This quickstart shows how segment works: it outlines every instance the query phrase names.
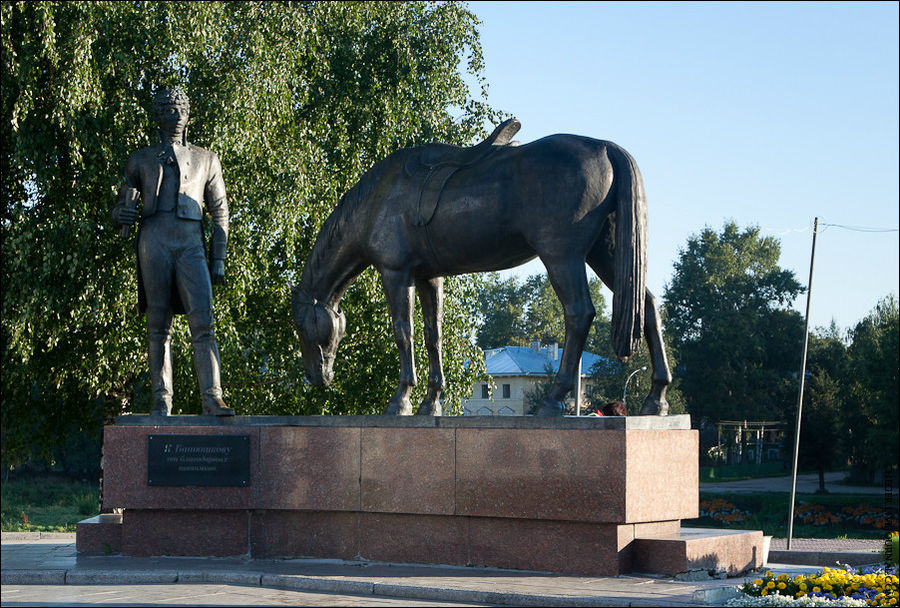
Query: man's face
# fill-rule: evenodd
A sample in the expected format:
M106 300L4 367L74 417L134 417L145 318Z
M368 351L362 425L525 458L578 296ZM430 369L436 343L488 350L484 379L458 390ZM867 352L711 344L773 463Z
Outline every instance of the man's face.
M183 131L187 124L189 115L186 107L180 105L170 104L163 107L159 112L157 118L160 125L164 130L176 132Z

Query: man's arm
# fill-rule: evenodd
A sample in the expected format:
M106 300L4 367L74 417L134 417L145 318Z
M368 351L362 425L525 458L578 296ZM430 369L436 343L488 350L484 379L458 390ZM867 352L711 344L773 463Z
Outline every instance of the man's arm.
M126 163L125 178L124 183L120 187L118 192L117 203L113 208L111 214L113 221L117 224L124 226L132 226L141 214L135 206L131 203L133 199L128 195L128 191L132 189L140 191L139 175L138 171L137 162L134 155L131 155Z
M224 181L220 161L215 153L211 152L209 173L204 192L204 197L207 209L212 219L212 231L210 251L210 266L212 284L225 285L225 261L229 221L228 208Z

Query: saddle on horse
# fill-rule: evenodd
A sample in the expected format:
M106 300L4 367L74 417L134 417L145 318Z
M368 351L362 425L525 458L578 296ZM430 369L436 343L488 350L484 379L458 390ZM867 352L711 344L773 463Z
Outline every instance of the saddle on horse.
M406 165L407 174L414 179L424 173L416 204L415 226L426 226L434 216L441 194L448 180L461 168L477 163L497 148L509 144L512 138L521 128L521 124L514 117L498 125L490 136L477 145L466 148L444 144L431 144L421 147L415 154L411 155Z

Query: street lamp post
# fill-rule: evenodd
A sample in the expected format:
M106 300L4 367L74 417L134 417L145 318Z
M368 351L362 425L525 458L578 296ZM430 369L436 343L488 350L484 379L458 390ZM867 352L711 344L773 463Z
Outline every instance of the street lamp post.
M636 374L647 369L648 367L644 366L632 372L628 377L626 381L623 393L623 405L627 405L627 390L628 384L632 377Z

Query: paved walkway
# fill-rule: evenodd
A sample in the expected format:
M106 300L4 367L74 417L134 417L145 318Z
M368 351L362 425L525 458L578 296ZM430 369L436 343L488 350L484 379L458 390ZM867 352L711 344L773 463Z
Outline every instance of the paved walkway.
M884 545L884 540L876 539L816 539L792 538L791 549L796 551L843 552L877 553L881 551ZM787 538L772 538L770 548L774 550L786 550Z
M591 577L496 569L344 562L336 560L260 560L233 558L138 558L118 556L77 556L74 547L74 535L47 535L2 533L2 606L64 605L69 606L175 606L179 605L278 606L301 605L330 606L479 606L502 605L537 606L690 606L722 603L745 578L689 582L649 576ZM770 569L791 573L816 571L818 567L768 564Z
M758 478L737 481L723 482L705 482L700 484L700 492L723 493L744 493L791 492L791 476ZM825 486L828 493L857 494L871 494L884 495L884 488L876 486L850 486L839 483L846 477L846 473L842 472L825 473ZM818 490L819 486L818 474L805 474L797 476L797 493L812 494ZM896 488L893 498L896 502Z

